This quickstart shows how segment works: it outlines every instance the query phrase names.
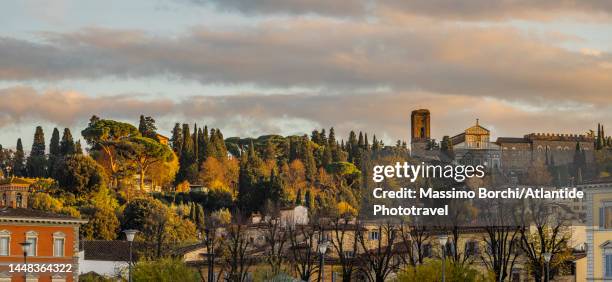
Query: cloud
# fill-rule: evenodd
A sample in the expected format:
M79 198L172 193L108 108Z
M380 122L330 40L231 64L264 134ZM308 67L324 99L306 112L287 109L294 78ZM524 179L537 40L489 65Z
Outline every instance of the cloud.
M49 91L39 92L30 87L19 86L8 88L0 89L0 99L4 102L0 103L0 127L22 123L37 122L50 122L62 126L72 126L78 123L87 121L93 115L108 116L121 119L125 118L136 119L140 114L155 115L165 114L173 110L173 103L165 99L151 100L147 101L134 95L118 95L98 97L91 97L78 92L66 91Z
M5 37L0 39L0 77L4 80L36 80L53 81L71 79L96 79L101 77L132 78L153 78L166 77L197 81L203 84L246 85L273 88L303 87L313 89L323 89L331 93L342 91L358 91L386 88L396 91L422 91L436 94L477 96L513 100L528 100L535 104L542 99L558 101L609 102L609 91L612 87L612 70L608 66L612 60L611 53L602 52L597 56L571 51L557 46L563 38L558 35L544 36L525 35L515 28L494 26L488 27L462 26L416 22L402 24L346 22L327 19L286 19L266 21L257 25L236 30L214 30L198 27L187 33L172 37L157 36L136 30L121 30L94 28L71 33L45 33L42 43Z
M334 16L359 16L365 14L368 10L368 1L362 0L329 1L325 0L257 0L253 1L237 0L192 0L187 2L203 5L211 5L220 10L227 11L238 11L245 14L318 14Z
M381 16L380 11L392 10L398 13L451 20L479 20L546 19L570 15L582 15L589 14L608 18L612 12L612 5L609 1L586 0L501 0L497 1L483 0L466 0L462 1L444 0L351 0L344 1L306 0L192 0L187 1L195 4L213 6L222 11L235 11L249 15L282 14L291 15L312 14L337 17L354 17Z
M157 121L161 133L169 133L174 122L183 122L205 124L222 129L226 136L257 136L265 134L307 134L315 128L327 128L334 126L339 136L347 136L349 130L360 130L392 142L398 139L409 140L410 114L413 109L428 108L432 111L432 135L438 138L444 135L453 135L472 125L476 118L480 118L481 124L491 129L494 136L519 136L534 132L583 133L595 127L596 121L612 125L612 108L607 104L593 105L589 104L560 107L556 105L542 105L536 109L491 98L485 99L461 95L435 95L425 92L380 92L374 93L325 95L313 93L260 95L256 94L242 94L222 96L208 96L198 95L175 101L145 96L121 95L97 97L75 92L50 91L40 93L28 87L0 88L0 99L10 102L0 104L0 128L17 125L52 124L63 126L83 126L93 113L102 117L137 123L138 114L152 115ZM7 144L14 144L13 139L0 141Z

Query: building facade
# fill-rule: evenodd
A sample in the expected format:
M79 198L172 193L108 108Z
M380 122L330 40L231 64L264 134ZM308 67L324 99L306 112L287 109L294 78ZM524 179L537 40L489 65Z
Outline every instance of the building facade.
M587 277L587 281L608 281L612 280L612 183L602 183L600 184L593 184L583 185L582 187L586 194L587 220L587 268L586 273Z
M65 215L30 209L27 206L27 201L30 190L30 184L27 180L17 179L11 179L0 186L0 192L2 199L0 206L0 281L48 281L52 282L77 281L79 264L78 263L79 226L87 221Z
M479 120L477 119L475 124L464 131L464 132L451 137L452 150L454 155L454 159L457 163L465 165L482 165L490 169L499 169L501 161L501 154L499 146L497 144L490 142L490 131L479 124Z

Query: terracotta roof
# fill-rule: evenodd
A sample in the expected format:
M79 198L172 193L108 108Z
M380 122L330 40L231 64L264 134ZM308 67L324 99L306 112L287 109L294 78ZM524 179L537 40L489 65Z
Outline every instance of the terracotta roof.
M87 221L84 220L70 216L71 215L60 214L39 210L24 208L5 208L0 210L0 220L18 220L22 219L29 220L52 220L71 221L83 223Z

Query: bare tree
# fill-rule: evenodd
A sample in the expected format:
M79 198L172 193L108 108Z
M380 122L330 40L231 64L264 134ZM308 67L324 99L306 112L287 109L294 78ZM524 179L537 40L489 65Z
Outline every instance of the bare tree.
M375 248L369 248L369 241L364 234L366 232L357 232L357 238L360 245L364 251L360 256L362 263L362 267L361 271L365 274L369 281L376 282L384 282L388 275L392 272L397 270L399 266L399 260L395 259L394 245L397 238L397 232L392 223L388 222L379 224L375 230L378 232L379 236L375 243Z
M549 281L549 272L554 275L554 271L545 271L546 262L545 264L544 254L548 253L552 254L552 259L549 265L552 270L554 270L561 266L566 259L571 256L571 251L568 245L571 234L566 230L567 225L564 220L554 215L549 209L550 205L542 201L528 200L526 207L522 208L523 213L521 215L522 225L520 229L520 240L523 253L527 260L533 277L536 282L545 281Z
M270 265L272 274L277 275L280 271L285 258L286 244L288 240L289 235L286 227L282 226L280 219L272 219L266 223L263 236L266 244L265 249L266 262Z
M412 223L401 222L399 225L397 230L399 238L401 244L406 251L398 253L398 255L402 261L403 264L408 265L415 266L423 263L425 256L425 244L430 238L431 231L424 225L420 223L420 217L414 217Z
M520 253L519 231L520 229L513 220L513 214L516 209L516 205L512 204L506 199L499 199L495 202L488 201L482 205L480 209L484 232L483 239L487 247L485 251L480 253L480 259L488 270L495 274L495 281L503 281L510 276L512 270Z
M244 225L236 223L228 226L224 240L220 245L224 246L222 258L223 269L227 274L225 281L238 282L242 282L247 280L248 270L254 261L248 256L250 244L245 235Z
M290 244L289 251L289 259L295 270L303 281L310 281L310 279L318 269L318 265L316 261L316 249L315 249L317 240L316 233L317 235L316 227L312 224L308 225L298 225L289 227L287 231Z
M351 222L351 218L347 216L345 217L338 217L332 222L331 233L332 237L331 246L338 256L342 271L342 282L348 282L352 281L352 278L355 267L356 261L355 257L358 253L358 233L361 232L361 226L357 221ZM320 231L324 233L324 228Z

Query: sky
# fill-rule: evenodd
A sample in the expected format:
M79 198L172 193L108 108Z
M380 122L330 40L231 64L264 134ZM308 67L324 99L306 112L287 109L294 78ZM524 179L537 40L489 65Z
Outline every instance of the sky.
M493 137L522 135L534 132L584 133L602 123L612 127L612 2L589 0L464 0L353 0L339 1L317 0L145 0L119 1L59 0L52 1L11 0L0 3L0 144L11 149L20 136L29 150L35 126L42 125L49 139L53 127L69 127L77 137L92 115L130 122L136 125L140 114L154 116L161 134L168 134L176 121L221 128L225 136L257 136L265 134L306 134L317 128L335 127L338 136L346 136L349 130L363 131L391 143L398 139L409 140L410 111L422 108L430 109L433 138L456 134L480 120L480 124L491 130Z

